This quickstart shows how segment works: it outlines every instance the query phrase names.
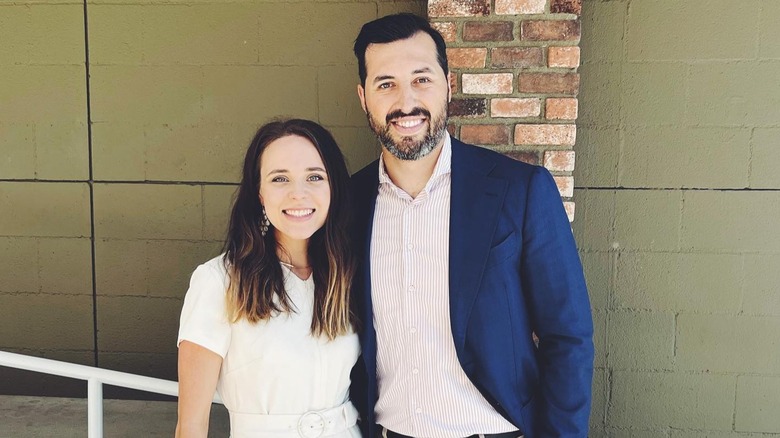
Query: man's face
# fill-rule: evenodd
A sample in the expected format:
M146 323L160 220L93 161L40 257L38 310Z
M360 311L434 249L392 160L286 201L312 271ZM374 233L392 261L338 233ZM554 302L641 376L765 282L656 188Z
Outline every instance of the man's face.
M427 155L441 144L446 129L447 106L450 96L449 82L437 59L436 47L432 38L424 32L419 32L410 38L383 44L372 44L367 47L365 59L367 76L365 87L358 85L358 92L363 108L366 112L370 126L386 150L401 160L417 160Z

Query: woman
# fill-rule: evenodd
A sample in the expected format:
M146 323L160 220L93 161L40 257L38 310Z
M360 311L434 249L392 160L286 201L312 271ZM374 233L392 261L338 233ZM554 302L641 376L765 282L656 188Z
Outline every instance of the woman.
M349 283L355 267L348 246L348 174L343 156L331 134L315 122L294 119L269 123L258 130L246 154L242 179L233 208L223 255L200 265L193 274L181 314L179 337L179 414L176 432L177 437L206 437L212 397L216 388L230 413L231 437L359 437L355 409L348 400L349 374L359 354L358 340L353 331L354 317L349 305Z

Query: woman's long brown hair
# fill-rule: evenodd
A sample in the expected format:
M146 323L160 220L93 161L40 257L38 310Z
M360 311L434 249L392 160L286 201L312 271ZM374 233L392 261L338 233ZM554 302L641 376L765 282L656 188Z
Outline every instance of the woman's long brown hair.
M350 307L349 288L355 266L349 237L350 215L349 176L343 155L331 134L319 124L308 120L292 119L271 122L261 127L254 137L246 153L241 181L231 214L228 233L224 247L224 262L230 277L227 299L230 319L234 322L244 318L253 323L267 319L282 312L295 312L294 307L284 287L284 276L277 253L278 244L272 225L264 237L261 233L262 206L259 201L260 165L265 148L273 141L289 135L297 135L310 141L318 151L324 163L330 187L330 204L325 224L309 238L308 253L314 284L314 309L310 332L316 336L324 335L331 339L347 333L356 320Z

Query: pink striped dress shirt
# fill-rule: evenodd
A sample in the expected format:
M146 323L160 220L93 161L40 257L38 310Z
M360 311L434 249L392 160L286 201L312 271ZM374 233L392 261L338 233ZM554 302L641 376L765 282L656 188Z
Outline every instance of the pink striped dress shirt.
M518 429L493 409L466 376L457 359L450 323L448 258L451 180L451 138L447 135L432 176L422 191L413 199L391 181L380 157L379 170L379 190L374 218L371 251L371 281L375 328L377 336L377 370L379 397L375 407L377 423L395 432L415 437L456 438L477 434L509 432Z

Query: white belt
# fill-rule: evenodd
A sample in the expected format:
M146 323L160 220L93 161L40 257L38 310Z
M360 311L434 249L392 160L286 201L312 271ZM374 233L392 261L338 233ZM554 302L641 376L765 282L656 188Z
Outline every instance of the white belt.
M310 411L303 414L268 415L230 412L231 438L258 437L290 437L313 438L325 437L346 431L356 424L358 416L357 409L348 401L343 404L334 408L318 411Z

